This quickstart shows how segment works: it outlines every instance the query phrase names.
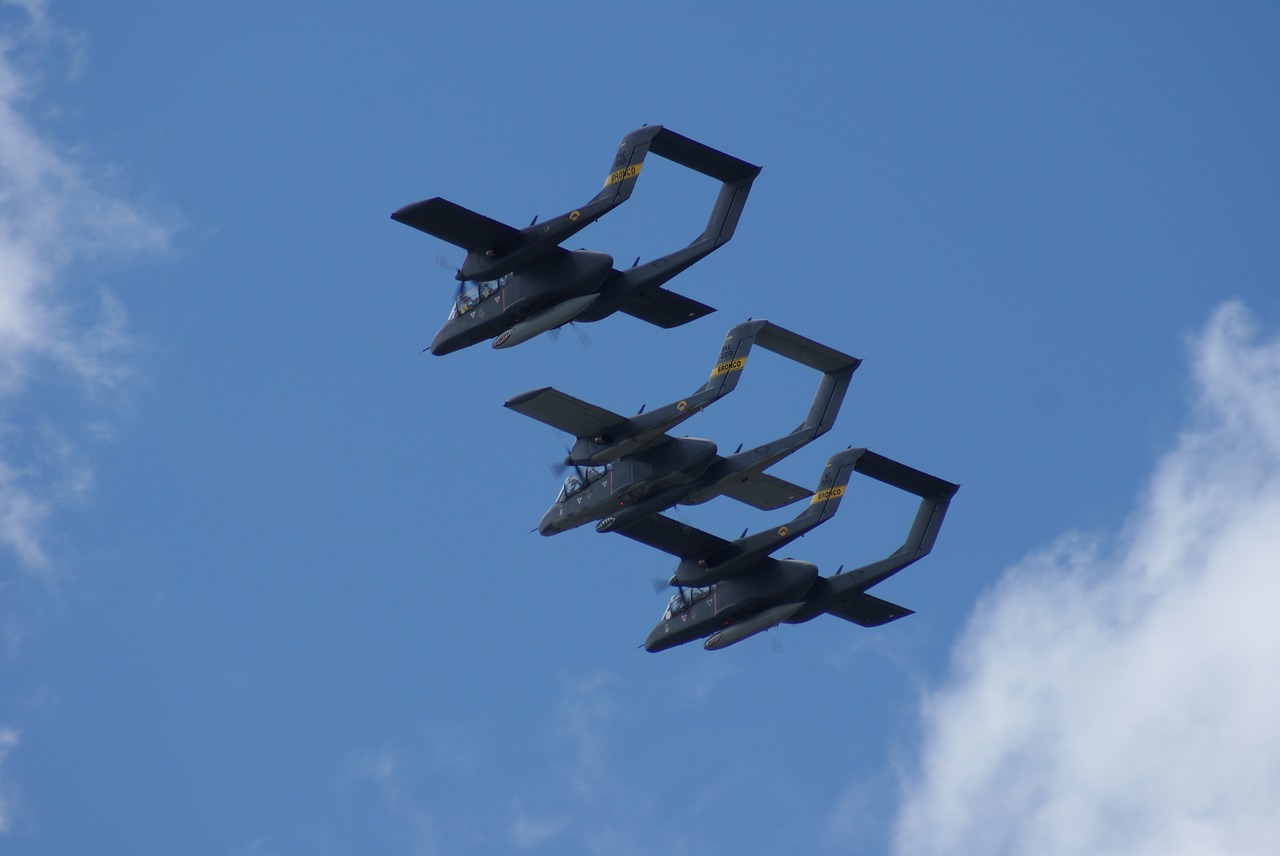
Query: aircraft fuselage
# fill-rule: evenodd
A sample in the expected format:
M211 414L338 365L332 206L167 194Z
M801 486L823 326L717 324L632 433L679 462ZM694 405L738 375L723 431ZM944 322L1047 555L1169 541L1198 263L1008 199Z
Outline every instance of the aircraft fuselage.
M706 471L716 456L717 448L714 442L695 438L670 439L651 449L619 459L609 466L603 476L591 482L577 492L563 496L547 511L539 525L539 530L544 536L574 528L590 521L611 518L628 521L638 516L654 513L675 504L694 489L696 480Z
M817 567L811 563L789 559L777 560L763 559L758 568L710 587L705 596L683 609L674 612L670 607L645 640L643 646L648 652L659 652L700 638L709 638L705 646L710 650L721 648L782 623L804 605L804 599L818 577Z
M473 302L463 300L466 291L455 304L454 312L433 339L429 349L435 355L447 354L487 339L494 339L523 322L530 322L542 313L551 313L561 304L598 293L611 272L613 260L609 254L594 251L578 250L554 256L541 264L513 273L498 281L494 290ZM550 326L558 326L574 319L555 317ZM580 302L579 313L590 302Z

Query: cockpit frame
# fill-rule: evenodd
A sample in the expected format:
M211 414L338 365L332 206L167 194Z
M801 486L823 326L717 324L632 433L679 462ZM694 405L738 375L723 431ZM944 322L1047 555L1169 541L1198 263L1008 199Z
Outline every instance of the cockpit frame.
M558 503L563 503L584 490L607 474L609 466L599 467L578 467L566 477L556 501Z
M452 320L472 311L481 304L499 292L509 278L509 274L496 280L480 281L467 281L457 295L447 320Z
M695 588L683 588L673 595L668 602L664 615L664 619L669 619L689 609L712 594L716 586Z

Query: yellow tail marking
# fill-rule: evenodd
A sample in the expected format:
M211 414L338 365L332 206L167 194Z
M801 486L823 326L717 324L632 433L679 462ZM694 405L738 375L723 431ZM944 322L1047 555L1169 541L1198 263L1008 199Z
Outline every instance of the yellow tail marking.
M811 500L811 505L820 502L841 497L845 490L845 486L836 486L816 493Z
M634 164L615 171L609 174L604 185L606 187L619 182L636 177L640 171L643 164Z
M745 366L746 358L735 358L718 364L714 367L709 378L714 378L720 375L740 370Z

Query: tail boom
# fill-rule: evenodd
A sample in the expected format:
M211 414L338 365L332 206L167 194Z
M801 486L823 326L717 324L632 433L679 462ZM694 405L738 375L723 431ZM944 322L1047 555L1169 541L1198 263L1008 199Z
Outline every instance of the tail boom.
M864 449L856 467L858 472L889 485L920 496L921 501L905 541L890 555L847 572L824 579L807 600L806 608L787 619L792 623L801 623L826 612L865 626L877 626L912 613L909 609L874 598L866 593L868 589L928 555L932 551L951 500L959 486Z

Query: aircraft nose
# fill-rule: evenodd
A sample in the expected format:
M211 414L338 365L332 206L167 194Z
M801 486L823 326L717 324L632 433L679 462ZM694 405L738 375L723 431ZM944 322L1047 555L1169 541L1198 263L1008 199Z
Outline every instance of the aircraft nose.
M559 520L559 516L554 509L543 516L538 526L539 533L544 536L548 536L556 533L560 531Z
M668 647L663 644L665 634L662 634L656 627L644 641L642 646L645 651L649 653L656 653Z
M440 332L433 339L428 349L433 355L440 356L450 353L458 349L457 343L450 338L443 335L443 331Z

